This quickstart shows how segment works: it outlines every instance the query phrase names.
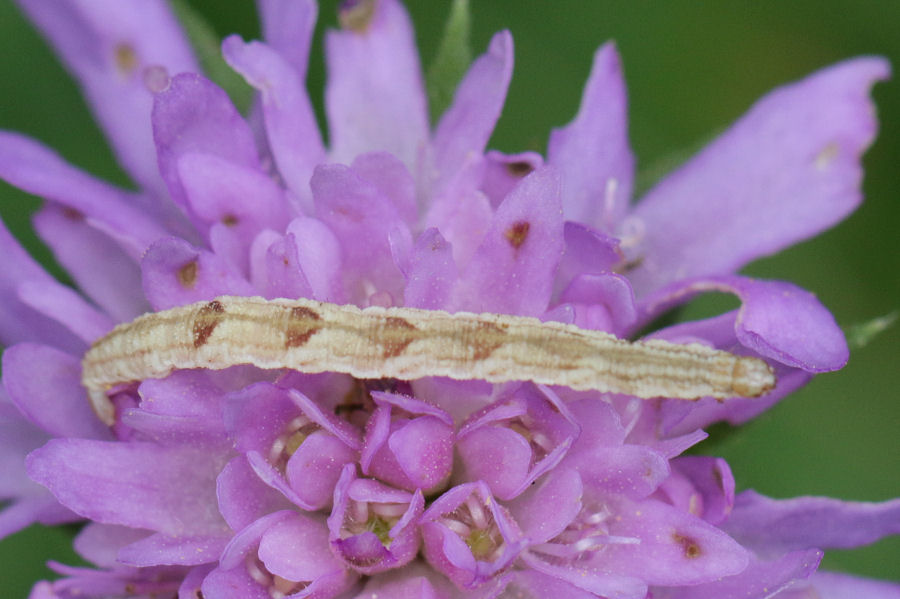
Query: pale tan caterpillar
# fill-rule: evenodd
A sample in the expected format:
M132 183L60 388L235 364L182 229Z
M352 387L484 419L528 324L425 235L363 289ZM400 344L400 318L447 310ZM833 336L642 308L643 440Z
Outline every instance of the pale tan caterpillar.
M147 314L116 328L92 346L83 359L82 381L99 416L109 424L115 417L106 392L115 385L150 378L164 377L176 369L205 368L215 370L246 363L265 369L287 368L309 373L328 371L346 373L358 378L391 378L410 380L432 376L500 382L522 380L577 389L622 393L644 398L754 397L774 387L774 374L761 359L737 356L697 344L680 345L658 340L630 342L599 331L580 329L572 325L512 315L459 313L409 308L357 308L304 299L290 300L224 296L217 299Z

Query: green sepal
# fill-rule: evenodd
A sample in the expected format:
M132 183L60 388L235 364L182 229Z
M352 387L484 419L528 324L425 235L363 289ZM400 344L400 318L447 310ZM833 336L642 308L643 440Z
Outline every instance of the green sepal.
M437 122L441 114L450 106L456 88L472 61L472 54L470 42L470 13L468 0L453 0L450 12L437 53L426 75L426 86L432 122Z

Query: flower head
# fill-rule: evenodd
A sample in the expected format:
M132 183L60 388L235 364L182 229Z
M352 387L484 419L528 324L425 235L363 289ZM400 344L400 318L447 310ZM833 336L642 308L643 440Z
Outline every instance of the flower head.
M550 597L763 597L811 576L825 547L863 544L896 531L899 503L847 504L825 499L772 500L747 492L737 495L725 461L679 455L706 436L701 427L719 420L745 422L821 372L842 367L847 346L831 315L813 295L787 282L753 280L734 273L747 262L817 233L843 218L859 203L860 157L875 133L868 88L889 73L883 59L863 58L840 63L771 93L709 146L632 205L634 160L627 141L625 93L618 53L609 43L598 50L577 116L551 134L547 152L508 155L486 149L510 82L513 56L510 33L498 33L461 79L448 109L432 124L409 17L397 0L362 0L341 5L341 30L326 34L328 144L323 143L303 81L317 7L313 1L260 1L264 41L223 40L223 58L259 93L246 119L221 88L201 74L167 6L22 2L22 7L63 55L140 192L124 192L82 173L36 142L14 133L0 133L0 177L48 200L37 226L84 295L53 281L5 232L0 240L13 265L0 275L0 335L4 344L3 385L10 402L35 433L4 452L25 463L5 516L17 522L89 519L75 545L97 570L58 567L62 580L35 586L33 597L130 596L166 591L215 597ZM309 298L331 303L516 314L631 336L668 309L706 291L733 293L742 308L709 320L667 327L652 336L762 357L775 369L780 384L762 400L645 400L520 382L502 385L428 377L413 381L359 380L337 373L308 374L238 365L222 371L187 370L110 389L112 428L93 417L78 377L78 356L118 321L222 295ZM64 423L49 398L63 398Z

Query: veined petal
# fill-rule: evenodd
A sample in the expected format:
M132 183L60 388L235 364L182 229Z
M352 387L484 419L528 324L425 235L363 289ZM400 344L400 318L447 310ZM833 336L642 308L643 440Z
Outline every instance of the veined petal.
M252 131L224 91L210 81L195 73L183 73L173 77L165 88L154 96L152 115L153 135L158 157L159 170L175 203L190 213L191 206L178 171L179 160L187 153L207 153L237 165L256 170L260 168L258 156ZM204 222L195 223L201 231L205 230Z
M852 502L822 497L803 497L781 500L768 498L748 489L736 497L733 513L722 526L738 541L764 555L813 548L849 548L870 544L886 536L900 533L900 499L877 503L871 502Z
M762 561L751 556L748 566L740 573L702 584L672 589L665 597L672 599L744 599L748 597L775 597L777 592L791 588L799 581L807 579L816 569L823 555L821 551L808 550L789 553L771 561Z
M85 218L96 228L106 233L121 244L124 250L137 259L149 245L167 233L166 229L155 219L134 206L138 198L136 194L118 189L68 164L58 154L34 140L16 133L0 132L0 178L29 193L57 203Z
M433 166L438 189L453 178L471 156L482 154L497 122L504 104L513 69L513 44L511 34L506 30L494 35L487 52L475 60L456 90L452 104L441 118L434 132L433 145Z
M303 85L302 74L297 72L290 63L275 50L263 43L254 41L245 43L236 35L225 39L222 46L223 54L229 64L260 92L266 137L280 174L289 188L297 195L306 211L311 212L311 195L309 183L314 167L324 161L325 151L309 98ZM297 2L298 7L311 5L314 14L316 6L310 2ZM269 6L276 3L267 1L263 6ZM278 28L279 35L284 36Z
M352 22L346 30L327 32L325 41L328 76L325 93L332 161L349 164L357 155L372 151L387 151L400 158L412 172L417 172L418 157L428 140L428 121L425 91L412 26L404 8L395 0L382 0L378 2L364 2L342 9L348 11L360 10L360 22ZM364 14L365 10L373 10L372 14Z
M410 255L409 266L405 274L407 281L404 291L404 306L428 309L445 309L458 276L456 264L453 258L451 245L444 239L436 228L428 228L417 240Z
M291 66L301 83L305 80L310 46L317 17L317 5L315 0L257 0L258 9L263 36L268 45L278 52Z
M85 342L53 319L49 319L21 301L18 294L19 286L25 282L34 282L44 284L52 284L56 281L38 264L28 254L11 235L0 220L0 254L3 258L0 274L0 304L3 308L0 312L0 343L6 346L25 341L34 341L49 344L74 354L83 352L86 347Z
M597 227L606 232L612 232L627 211L631 195L634 172L634 158L630 149L627 132L627 101L625 83L619 56L614 43L605 43L595 54L591 73L585 87L578 114L570 124L551 133L547 151L548 163L560 169L563 177L562 205L566 219Z
M225 532L227 526L215 509L215 477L224 463L221 457L204 448L168 447L150 443L126 443L97 441L82 439L55 439L29 455L26 463L29 475L36 481L48 487L61 503L76 512L95 521L147 529L174 535L207 534L213 532Z
M103 425L92 411L85 392L80 383L81 370L79 360L73 356L52 347L29 343L20 343L9 348L2 354L3 384L10 398L25 415L42 429L56 436L106 439L110 436L108 428Z
M41 0L19 0L19 4L49 40L68 69L79 82L93 112L114 148L120 162L140 185L152 189L162 198L164 193L156 163L156 153L149 120L153 97L144 84L143 73L148 66L163 66L169 73L199 72L191 47L167 3L161 0L146 0L136 6L116 0L70 0L48 3Z
M838 370L848 361L849 351L843 333L830 313L813 294L787 282L758 280L737 276L716 276L678 281L639 301L638 326L676 305L686 302L696 294L709 291L733 293L743 301L735 322L735 334L741 345L761 355L791 367L800 368L809 372L820 372Z
M563 223L559 201L560 179L554 169L544 168L531 174L508 195L497 211L485 237L466 267L454 291L454 298L451 304L453 310L506 313L535 316L545 312L551 296L554 276L564 250Z
M642 260L628 275L640 297L674 280L701 275L731 273L753 259L770 254L831 227L856 208L861 200L860 186L862 175L860 157L876 133L875 115L868 93L872 84L889 76L888 62L879 58L859 58L834 65L791 85L775 90L757 103L744 117L677 171L668 176L646 195L631 215L643 234L633 258Z
M814 590L811 596L817 599L855 599L859 598L874 599L897 599L900 595L900 584L893 582L869 579L831 572L818 571L809 576L808 585Z
M195 248L179 238L172 237L160 240L148 250L142 262L142 285L148 300L155 310L161 310L202 300L210 300L220 295L254 295L255 291L245 279L216 254Z
M92 225L92 220L54 203L48 203L33 216L33 225L39 236L52 250L55 258L67 271L79 289L116 322L126 322L150 310L140 283L140 265L113 237Z

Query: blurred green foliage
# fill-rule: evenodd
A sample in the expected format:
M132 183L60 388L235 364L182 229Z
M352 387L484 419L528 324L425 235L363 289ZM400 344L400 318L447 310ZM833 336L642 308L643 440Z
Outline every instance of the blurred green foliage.
M673 0L661 2L471 0L473 52L483 52L492 33L508 27L516 42L516 69L505 111L490 145L506 151L543 150L550 128L567 123L575 113L595 48L608 39L616 40L624 62L630 97L630 130L644 188L736 119L764 92L828 64L859 54L881 54L900 64L900 2L873 0L718 1ZM900 495L900 455L897 430L900 423L900 327L893 326L853 352L850 364L841 372L823 376L757 420L737 430L716 425L700 452L727 457L741 489L754 488L770 496L827 495L856 500L883 500ZM900 86L890 81L874 90L881 123L880 137L866 157L865 204L844 223L815 239L751 265L744 271L755 276L791 280L817 293L843 326L864 323L900 308ZM71 162L103 178L128 185L71 80L9 0L0 0L0 80L4 81L0 110L0 127L25 132L56 149ZM0 542L0 576L4 596L24 596L34 579L52 576L41 564L48 558L73 564L69 530L33 528ZM828 552L823 567L875 577L898 579L900 537L859 550ZM37 258L65 280L51 256L30 231L29 216L39 201L0 183L0 215ZM189 4L208 19L218 37L237 31L246 39L259 36L252 3L193 0ZM434 59L451 2L409 2L425 69ZM322 2L309 76L309 88L321 118L325 71L321 47L323 27L335 26L335 1ZM689 319L734 306L713 296L693 303L683 315Z

